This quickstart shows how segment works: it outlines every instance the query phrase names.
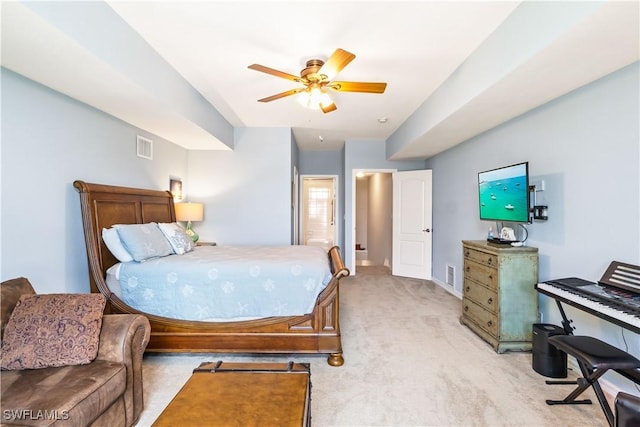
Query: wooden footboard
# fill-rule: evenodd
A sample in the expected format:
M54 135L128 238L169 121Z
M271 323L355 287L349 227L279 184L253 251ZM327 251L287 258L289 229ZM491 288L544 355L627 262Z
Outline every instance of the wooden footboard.
M330 249L328 255L333 275L331 281L318 298L313 312L302 316L276 317L237 322L205 322L170 319L141 312L127 305L109 290L105 280L106 270L117 262L103 243L101 236L101 228L108 228L115 224L158 222L175 222L175 214L171 192L129 188L86 183L82 181L75 181L74 185L80 194L82 214L88 260L91 291L103 293L108 301L108 310L113 313L141 313L150 320L152 331L147 351L156 352L286 353L329 353L328 364L339 367L343 362L339 320L339 280L349 275L349 271L344 265L337 246Z

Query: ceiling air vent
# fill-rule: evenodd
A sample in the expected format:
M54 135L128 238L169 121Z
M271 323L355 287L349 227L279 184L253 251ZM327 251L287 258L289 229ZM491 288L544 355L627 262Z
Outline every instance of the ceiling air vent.
M138 135L137 138L137 156L143 158L150 160L154 159L153 158L153 141Z

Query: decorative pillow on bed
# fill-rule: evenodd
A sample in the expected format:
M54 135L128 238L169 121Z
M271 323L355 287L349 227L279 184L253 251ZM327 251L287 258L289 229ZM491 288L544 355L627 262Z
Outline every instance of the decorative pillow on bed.
M194 241L187 235L185 231L178 223L174 222L175 223L159 223L158 226L171 245L175 253L179 255L192 251L194 248Z
M87 364L97 357L103 312L106 300L103 294L61 294L21 295L7 323L2 344L1 367L4 370L36 369L50 367Z
M129 252L127 252L120 239L117 229L113 228L107 229L103 227L102 233L102 237L105 244L110 251L114 256L117 259L121 262L126 262L133 261L133 258Z
M169 242L156 223L118 225L113 225L117 230L124 247L131 255L135 261L141 262L149 259L173 254L173 250Z

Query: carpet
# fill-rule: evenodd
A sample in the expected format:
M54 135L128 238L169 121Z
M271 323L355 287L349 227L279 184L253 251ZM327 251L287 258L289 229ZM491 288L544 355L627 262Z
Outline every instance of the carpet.
M492 347L459 322L461 301L431 281L391 276L388 267L360 266L357 276L342 279L340 293L341 329L345 363L342 367L330 367L323 355L146 354L143 363L145 408L137 426L149 426L191 375L192 370L204 361L287 361L311 363L311 422L315 426L606 426L606 420L598 404L548 407L544 399L562 399L573 389L572 385L545 385L545 378L531 369L531 353L513 353L497 354ZM584 397L596 399L590 389ZM569 378L576 378L572 371Z

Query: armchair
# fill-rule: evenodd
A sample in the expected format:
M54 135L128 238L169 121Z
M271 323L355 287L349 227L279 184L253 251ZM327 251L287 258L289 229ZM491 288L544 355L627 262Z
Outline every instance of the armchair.
M1 370L0 416L2 425L67 426L132 426L138 420L143 408L142 357L150 336L150 324L145 316L133 314L102 315L102 325L100 330L97 356L91 363L33 369ZM26 278L7 280L1 284L0 334L3 340L6 325L21 295L36 293Z

